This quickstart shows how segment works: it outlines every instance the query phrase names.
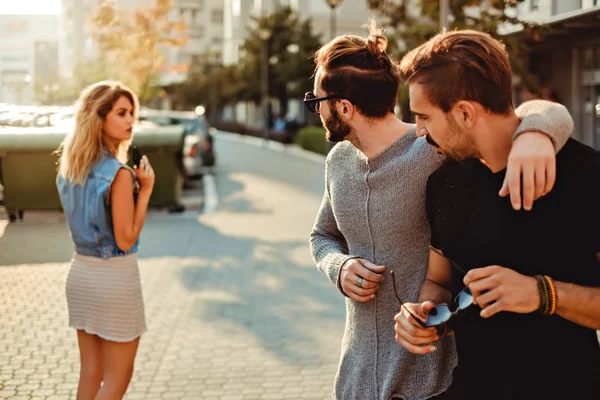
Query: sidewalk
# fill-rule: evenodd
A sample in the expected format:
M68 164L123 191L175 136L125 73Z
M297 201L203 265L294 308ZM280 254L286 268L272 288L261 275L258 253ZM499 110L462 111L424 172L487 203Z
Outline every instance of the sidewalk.
M337 366L344 323L343 300L314 267L308 253L306 235L312 222L302 214L293 216L295 228L287 228L283 236L278 232L291 221L286 204L302 200L299 193L282 192L260 177L236 173L222 178L223 198L218 210L209 215L193 211L177 214L155 211L150 213L142 237L140 268L149 330L142 338L136 362L136 370L126 399L194 399L213 400L236 399L328 399L330 395ZM75 332L68 326L64 286L73 247L62 214L55 212L27 212L23 221L9 225L5 216L0 218L0 399L75 399L78 376L78 356ZM316 199L302 207L313 212L319 206Z

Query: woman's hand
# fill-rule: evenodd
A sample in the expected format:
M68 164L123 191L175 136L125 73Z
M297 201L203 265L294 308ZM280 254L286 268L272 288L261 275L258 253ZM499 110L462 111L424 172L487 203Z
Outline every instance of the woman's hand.
M135 168L135 174L140 186L140 192L152 193L155 180L155 176L154 171L147 157L144 155L141 160L139 168Z

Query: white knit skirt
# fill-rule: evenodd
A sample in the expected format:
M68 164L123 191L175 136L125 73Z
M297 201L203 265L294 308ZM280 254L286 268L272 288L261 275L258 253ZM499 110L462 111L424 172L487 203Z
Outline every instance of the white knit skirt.
M129 255L105 259L75 254L73 258L70 270L67 278L66 293L69 317L69 324L72 328L96 335L103 339L118 342L130 342L141 336L147 330L145 319L144 305L136 253Z

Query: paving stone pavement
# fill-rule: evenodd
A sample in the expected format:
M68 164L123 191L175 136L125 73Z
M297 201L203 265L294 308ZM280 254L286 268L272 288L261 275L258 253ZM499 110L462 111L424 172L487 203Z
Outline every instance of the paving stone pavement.
M316 302L320 288L307 286L306 275L315 275L305 267L287 273L299 279L283 282L270 271L288 251L264 244L262 250L272 254L262 259L262 267L254 261L246 263L259 267L244 269L235 254L207 258L189 254L141 257L140 265L149 331L142 339L136 362L136 370L126 399L320 399L329 397L338 357L343 317L340 308ZM0 399L74 399L78 377L78 357L75 332L68 328L64 288L68 267L69 252L56 250L68 243L68 233L61 222L10 224L5 235L7 242L25 237L36 238L36 244L28 245L31 259L37 259L44 250L42 243L55 247L50 252L50 259L65 258L64 262L14 264L0 266ZM145 240L157 244L162 240L176 253L188 246L195 229L204 230L195 218L150 219L145 234ZM256 286L251 275L261 275ZM246 250L238 246L237 253Z
M148 327L140 345L133 379L125 399L237 399L328 399L331 395L344 325L344 301L333 285L316 270L308 252L308 235L322 196L323 167L307 161L298 161L300 165L284 160L284 153L269 156L276 165L291 164L276 171L262 164L249 169L256 156L243 147L231 144L228 152L222 150L217 180L220 200L217 212L207 215L190 212L174 216L155 210L149 217L142 236L140 267ZM27 212L24 221L12 224L0 215L0 399L75 399L79 365L75 332L68 325L64 288L73 246L61 214ZM263 158L266 150L254 149Z

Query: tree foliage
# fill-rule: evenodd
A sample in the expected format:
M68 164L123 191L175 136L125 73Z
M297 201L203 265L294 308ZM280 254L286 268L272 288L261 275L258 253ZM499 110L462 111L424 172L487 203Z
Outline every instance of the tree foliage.
M245 94L246 98L258 102L261 97L260 85L261 81L262 50L263 42L260 36L260 30L266 30L271 33L266 43L269 74L269 95L278 99L281 107L281 113L285 116L289 97L300 97L305 92L312 88L311 77L314 70L313 56L321 43L319 35L314 34L311 20L303 20L289 7L282 7L270 15L254 18L253 23L242 46L242 78L248 85ZM288 51L297 49L296 53Z
M521 76L525 85L534 92L537 88L531 80L523 61L528 49L523 39L523 35L539 40L544 32L542 27L530 22L522 21L512 10L526 0L449 0L450 16L450 29L473 29L486 32L504 43L510 56L511 65L515 74ZM393 55L399 59L412 49L419 46L439 32L439 0L366 0L369 7L381 15L385 25L390 28L394 37L400 42L399 50ZM523 27L522 35L501 35L502 28L511 25L519 25ZM404 115L408 115L408 94L406 88L402 85L400 95L401 107Z
M160 49L166 47L181 47L187 42L186 25L184 21L173 21L169 18L173 5L173 0L155 0L152 6L140 7L131 11L117 10L115 0L101 0L98 7L92 14L90 19L92 39L98 44L100 55L119 74L113 78L123 81L134 90L142 102L147 101L157 94L156 82L165 62Z
M279 100L282 115L286 115L288 98L299 97L312 88L311 78L314 68L312 57L320 45L320 37L314 34L310 20L302 20L290 7L281 7L272 14L261 17L254 17L245 40L240 47L240 59L236 64L224 66L217 59L221 56L208 51L195 59L189 71L187 80L173 88L177 104L186 108L201 104L209 109L209 114L215 100L219 109L227 104L234 104L240 101L251 101L259 103L262 97L261 90L261 74L263 42L260 36L260 29L267 29L271 37L266 41L269 79L269 95Z

